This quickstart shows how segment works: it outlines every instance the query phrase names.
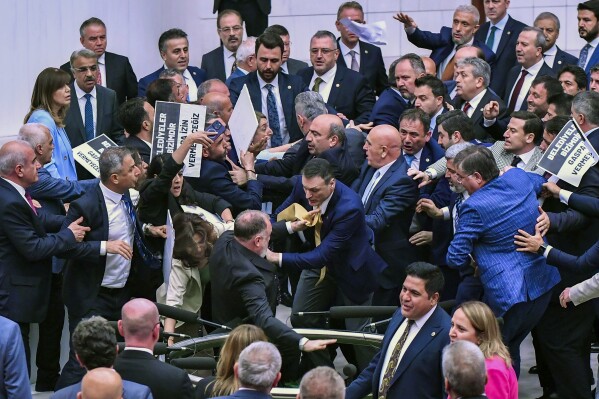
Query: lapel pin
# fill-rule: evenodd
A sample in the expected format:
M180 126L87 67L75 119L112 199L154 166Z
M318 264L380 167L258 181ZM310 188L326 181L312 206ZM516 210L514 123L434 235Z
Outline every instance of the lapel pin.
M368 54L368 50L365 50L364 53L367 54Z
M291 89L292 88L290 84L289 86L286 87L289 89Z
M426 158L426 162L430 162L430 159L428 158Z
M560 60L559 59L558 64L562 64L562 61Z
M484 110L484 108L480 108L480 111L483 112Z
M433 338L436 334L436 332L432 332L431 335Z
M336 87L340 87L340 84L338 83L337 82Z
M193 75L194 75L198 74L194 71L193 73L192 71Z
M507 31L507 34L510 35L511 33L511 31Z

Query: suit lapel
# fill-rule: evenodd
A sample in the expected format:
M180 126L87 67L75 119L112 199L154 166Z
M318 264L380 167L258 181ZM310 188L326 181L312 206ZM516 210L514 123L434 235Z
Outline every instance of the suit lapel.
M377 184L372 191L365 206L366 212L370 211L370 207L373 205L372 202L375 194L380 190L382 190L386 183L389 179L400 167L405 165L404 157L399 157L394 163L379 180ZM378 204L374 204L375 206Z
M507 43L510 39L512 34L513 24L513 20L510 15L509 17L508 15L508 21L507 21L503 31L501 37L500 41L498 45L496 55L496 56L498 60L500 56L503 51L507 45ZM485 37L486 39L486 34Z
M74 81L71 85L71 91L73 99L72 98L70 107L73 109L72 113L76 123L78 129L80 137L81 135L82 142L86 142L85 125L84 121L82 118L78 100L74 87Z
M104 198L102 191L99 184L96 187L96 191L99 209L100 209L102 216L102 234L104 239L108 241L109 227L109 223L106 204Z
M292 91L292 87L289 83L286 75L282 73L279 73L278 76L279 92L281 103L283 110L287 128L288 133L291 128L291 112L293 108L293 102L294 100Z
M251 99L255 110L262 111L262 99L261 90L257 76L257 72L253 72L248 78L246 82Z
M105 102L105 98L104 93L101 87L97 86L96 89L96 96L97 96L96 100L97 110L96 121L95 138L103 133L103 129L104 127L102 122L103 120L102 116L104 111Z
M335 76L333 80L330 92L328 99L327 104L331 105L336 103L337 98L339 94L342 89L343 81L345 74L345 70L348 68L337 68Z
M336 205L339 200L340 196L341 195L339 191L341 190L339 185L337 185L331 198L327 206L326 212L322 216L321 239L322 241L326 236L331 228L331 216L334 211Z
M488 87L487 90L485 94L481 99L481 100L478 105L477 108L475 108L473 113L471 117L472 125L475 126L479 124L482 120L483 116L483 109L484 105L488 103L490 101L489 96L490 98L490 90Z

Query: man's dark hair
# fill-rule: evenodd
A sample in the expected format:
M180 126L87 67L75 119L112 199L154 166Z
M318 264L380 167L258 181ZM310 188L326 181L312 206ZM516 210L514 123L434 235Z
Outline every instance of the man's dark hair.
M440 293L445 283L443 274L437 266L424 262L413 262L406 269L406 275L412 277L416 277L425 281L425 289L429 297L429 298L436 293Z
M429 115L420 109L416 108L406 109L401 115L399 120L400 124L404 119L411 121L415 121L419 120L423 125L425 134L429 131L431 119Z
M577 7L577 11L586 10L593 12L596 18L599 19L599 0L591 0L581 3L579 3Z
M557 115L570 116L571 114L571 109L572 103L574 96L564 93L560 94L552 97L548 102L549 105L553 104Z
M238 215L234 223L234 236L239 239L246 241L267 229L267 222L265 214L260 211L254 210L245 210Z
M597 64L593 66L590 70L590 74L594 73L599 72L599 64Z
M337 14L337 20L340 20L340 16L344 9L350 8L358 10L364 14L363 8L362 8L361 4L356 1L349 1L341 4L338 9Z
M284 43L279 34L275 34L274 32L265 32L256 39L255 47L255 51L258 55L258 50L261 45L268 49L280 48L281 52L281 58L284 51Z
M526 134L533 133L535 143L542 139L543 129L543 123L541 119L534 113L527 111L516 111L511 114L511 118L521 119L525 121L524 128L524 133Z
M338 44L335 36L332 32L325 30L319 30L313 35L311 39L318 39L327 38L331 40L332 42L333 48L336 49L338 48Z
M415 80L415 86L418 87L426 86L430 87L434 96L437 97L442 96L445 102L447 95L447 91L446 87L442 81L436 77L429 75L424 76L420 77Z
M426 73L426 69L421 57L418 55L414 53L409 53L402 56L398 59L396 64L405 60L409 61L412 68L418 76L418 74Z
M131 155L131 151L125 147L109 147L104 150L100 156L99 160L100 178L103 183L107 182L111 175L116 173L117 175L121 172L124 159L126 156Z
M328 184L334 176L334 170L330 163L326 160L321 158L314 158L307 162L301 172L302 176L307 178L320 177Z
M550 134L554 136L557 135L570 119L570 117L568 116L559 115L545 122L545 131Z
M472 141L475 137L471 119L461 110L457 109L457 110L448 111L438 116L436 121L438 126L442 126L445 131L446 131L450 137L455 131L460 132L463 140L467 142Z
M270 32L276 34L280 36L289 36L289 31L284 26L277 24L275 24L270 26L265 29L264 33Z
M156 101L160 101L175 102L175 96L172 89L175 84L174 80L168 79L157 79L149 84L146 90L147 101L151 106L155 108Z
M230 9L225 9L218 13L216 21L217 25L217 28L220 29L220 22L222 18L228 15L234 15L238 16L240 20L242 25L243 25L244 21L242 16L241 13L236 10Z
M557 78L547 75L538 76L532 81L530 88L534 87L539 84L543 84L544 87L547 93L547 102L554 96L563 93L563 88L561 84Z
M149 116L144 107L145 98L133 98L122 104L119 108L117 118L120 123L128 134L132 135L136 135L141 131L143 121L149 120Z
M588 84L588 80L585 70L580 67L576 65L566 65L558 72L558 80L563 73L568 72L572 74L579 89L580 90L585 90Z
M167 47L166 43L168 40L175 39L183 38L187 39L187 33L182 30L178 28L172 28L162 33L159 38L158 45L159 51L162 53L166 52L166 47Z
M499 176L499 171L492 153L489 149L483 146L473 145L459 152L454 159L454 165L462 170L467 176L477 172L479 173L484 181L488 182Z
M91 25L99 25L106 29L106 26L104 22L100 19L96 17L92 17L82 22L80 29L79 27L80 37L84 38L84 32L87 27Z
M90 370L100 367L112 368L117 355L116 346L117 342L114 328L110 324L107 320L99 316L94 316L90 318L82 320L75 329L72 336L73 349L85 367Z

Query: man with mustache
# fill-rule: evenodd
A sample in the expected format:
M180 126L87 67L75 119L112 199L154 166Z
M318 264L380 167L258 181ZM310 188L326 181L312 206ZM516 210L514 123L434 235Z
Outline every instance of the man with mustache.
M437 66L437 77L445 81L453 78L455 66L455 53L462 45L473 45L482 49L485 54L485 60L494 68L496 57L492 50L474 36L479 27L480 15L476 7L469 5L461 5L456 8L453 17L453 23L451 28L443 26L439 34L426 31L421 31L416 23L409 15L400 12L393 17L403 24L409 41L413 44L421 48L427 48L432 50L430 56L435 62Z
M217 78L224 82L236 70L236 52L242 42L243 36L243 20L241 14L235 10L228 9L219 13L217 19L217 32L220 38L221 45L213 50L203 55L201 64L201 68L206 71L208 79Z
M596 51L597 47L599 44L599 25L598 21L599 15L599 0L590 0L579 4L578 3L577 9L578 13L577 17L578 21L578 28L579 36L588 43L581 49L578 62L578 66L584 69L590 80L591 70L592 67L599 63L599 51Z

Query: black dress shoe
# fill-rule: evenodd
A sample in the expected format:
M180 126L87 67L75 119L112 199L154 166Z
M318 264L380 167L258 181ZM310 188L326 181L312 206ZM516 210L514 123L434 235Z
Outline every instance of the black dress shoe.
M285 306L291 308L293 303L293 299L292 295L287 292L283 292L285 293L282 293L280 299L280 303Z
M530 374L538 374L538 366L535 365L531 367L530 368L528 372Z

